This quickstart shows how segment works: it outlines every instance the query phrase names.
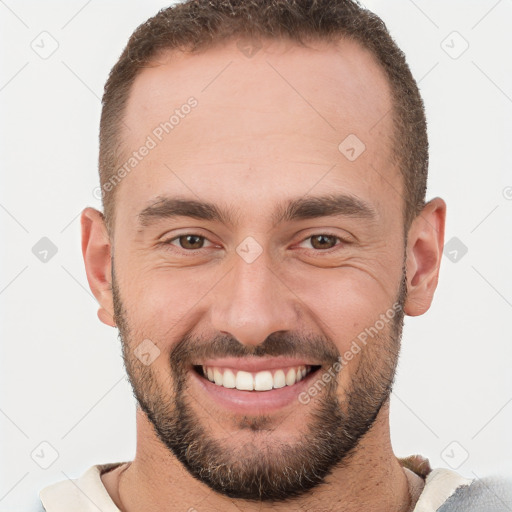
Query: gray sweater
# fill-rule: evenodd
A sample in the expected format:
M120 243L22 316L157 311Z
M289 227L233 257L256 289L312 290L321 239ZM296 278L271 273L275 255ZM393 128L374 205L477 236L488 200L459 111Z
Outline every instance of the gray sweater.
M475 479L470 485L459 487L438 510L438 512L512 512L512 481L501 477L485 477L487 478Z

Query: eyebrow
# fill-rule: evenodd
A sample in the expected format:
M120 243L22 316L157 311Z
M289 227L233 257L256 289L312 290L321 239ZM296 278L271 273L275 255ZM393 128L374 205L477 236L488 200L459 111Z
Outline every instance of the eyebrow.
M352 195L340 194L330 194L328 195L303 197L287 201L278 205L271 218L274 227L281 223L332 216L344 216L371 221L376 220L378 216L374 206ZM236 226L238 217L234 209L221 208L212 203L195 200L169 197L160 197L143 209L138 215L138 222L141 227L147 227L160 220L178 217L188 217L200 220L216 221L227 225Z

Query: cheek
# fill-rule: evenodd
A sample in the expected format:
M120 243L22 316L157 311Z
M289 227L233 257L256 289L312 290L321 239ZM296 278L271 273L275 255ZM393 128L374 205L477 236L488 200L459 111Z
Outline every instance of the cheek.
M392 320L398 312L393 307L398 285L398 274L395 282L391 282L393 277L390 272L380 280L376 274L361 268L346 267L330 270L328 279L325 271L311 273L311 278L299 280L289 286L301 299L301 307L306 310L304 314L322 330L324 335L332 340L340 354L342 366L339 375L339 393L343 394L349 387L361 367L368 358L376 362L384 356L381 351L386 350L387 340L391 332Z
M154 339L160 349L169 352L173 345L182 338L186 331L193 323L193 318L200 310L202 301L205 297L215 281L214 277L203 273L201 279L198 275L192 276L190 272L184 272L179 269L153 269L137 272L137 278L127 279L123 294L123 301L126 307L128 320L133 333L143 339Z
M366 329L374 325L381 315L386 313L390 308L394 299L396 283L383 282L364 269L352 267L344 267L327 271L321 270L311 271L311 275L297 279L289 283L290 287L301 300L300 305L306 315L311 321L315 321L328 337L335 342L339 351L343 352L348 349L355 338Z

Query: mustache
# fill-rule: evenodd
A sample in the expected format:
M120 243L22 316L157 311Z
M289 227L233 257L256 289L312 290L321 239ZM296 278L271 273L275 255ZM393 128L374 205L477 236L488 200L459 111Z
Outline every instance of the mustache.
M213 338L207 339L187 334L173 348L170 355L171 362L176 369L190 364L209 359L231 357L261 357L268 356L275 357L282 356L309 359L319 364L332 365L341 357L339 351L333 342L323 337L319 336L286 331L278 331L268 336L261 344L253 345L244 345L231 335L220 333Z

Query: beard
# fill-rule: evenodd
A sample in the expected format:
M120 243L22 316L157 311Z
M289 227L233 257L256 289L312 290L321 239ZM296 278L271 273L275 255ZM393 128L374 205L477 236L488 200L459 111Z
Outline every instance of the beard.
M258 346L244 346L227 334L204 340L187 333L172 348L169 359L169 372L165 383L160 383L151 368L141 363L132 351L141 340L133 336L115 277L112 260L112 284L115 320L119 329L124 363L136 401L151 423L158 438L183 465L192 476L224 496L253 501L281 502L295 498L322 484L333 469L346 466L354 455L361 440L370 429L383 405L388 402L394 381L401 341L407 285L404 265L396 301L391 309L395 314L386 327L380 330L357 355L360 364L339 397L338 375L330 379L308 407L298 401L295 409L302 408L303 432L292 442L279 441L271 434L279 428L272 417L264 415L239 418L237 428L245 434L243 443L234 438L217 439L194 411L195 401L188 391L187 377L194 361L220 357L283 356L311 358L322 363L314 381L321 381L322 373L331 369L342 360L334 342L327 338L286 331L274 332Z

